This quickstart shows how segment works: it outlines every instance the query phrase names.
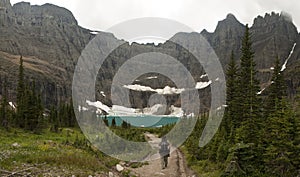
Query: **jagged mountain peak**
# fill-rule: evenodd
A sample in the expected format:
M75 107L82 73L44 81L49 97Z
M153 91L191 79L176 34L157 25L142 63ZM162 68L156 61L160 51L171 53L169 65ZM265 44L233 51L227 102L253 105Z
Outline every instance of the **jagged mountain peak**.
M242 23L240 23L234 15L230 13L231 14L228 14L224 20L219 21L215 30L215 33L217 33L221 32L225 30L226 31L233 30L237 28L239 29L240 28L244 26Z
M260 16L256 17L253 24L251 28L251 32L255 34L255 38L260 39L265 38L263 39L268 39L273 36L274 39L280 37L280 35L285 36L287 36L287 40L289 40L289 45L293 45L298 36L298 32L297 27L293 24L291 16L288 13L284 12L278 13L273 12L269 13L266 13L264 17Z
M253 48L256 54L255 59L257 63L257 68L263 70L268 69L273 66L274 62L274 58L279 58L281 63L284 63L286 59L289 55L292 48L298 37L298 32L296 26L292 22L291 16L284 12L280 13L270 12L272 13L267 13L263 16L259 16L255 18L254 22L250 30L251 34L252 34ZM267 78L265 75L260 78Z
M259 15L259 16L254 19L253 28L260 26L264 26L268 25L281 23L292 24L292 20L293 22L291 15L285 12L278 13L274 12L270 12L272 13L266 13L264 17Z

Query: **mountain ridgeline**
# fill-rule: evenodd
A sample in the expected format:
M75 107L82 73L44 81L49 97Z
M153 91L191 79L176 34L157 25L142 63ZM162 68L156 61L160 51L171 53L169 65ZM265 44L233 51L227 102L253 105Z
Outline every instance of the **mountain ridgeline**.
M15 101L16 89L18 78L17 74L20 56L23 56L26 81L35 81L36 87L41 93L42 101L46 107L59 101L69 99L71 95L71 87L74 70L81 53L85 46L96 36L92 31L79 26L71 12L66 9L50 4L38 6L23 2L18 3L12 6L9 0L0 0L0 85L3 79L7 77L9 92L9 100ZM289 96L293 97L300 86L300 36L290 16L285 13L273 13L255 18L250 31L256 65L260 82L261 89L268 87L271 83L272 71L277 57L284 70ZM112 105L110 97L112 79L122 65L129 59L139 54L155 51L169 55L177 59L189 70L196 82L208 82L208 77L199 77L205 74L204 70L194 57L183 48L167 40L165 43L157 45L149 44L126 43L114 50L103 64L98 74L98 81L95 88L97 99L110 106ZM180 39L197 46L192 40L194 35L203 35L213 48L219 58L224 70L226 70L232 51L238 62L241 55L241 48L245 25L239 22L234 15L229 14L225 19L219 22L214 32L204 30L200 33L178 33ZM133 83L153 88L176 87L174 83L165 76L151 73L141 76ZM138 91L131 91L131 105L136 108L149 106L147 101L154 92L148 91L144 92ZM210 104L209 87L199 90L203 111L208 109ZM168 104L180 107L180 95L165 95ZM112 34L99 31L98 35L102 35L109 41L120 41ZM148 79L152 76L157 76L157 78Z

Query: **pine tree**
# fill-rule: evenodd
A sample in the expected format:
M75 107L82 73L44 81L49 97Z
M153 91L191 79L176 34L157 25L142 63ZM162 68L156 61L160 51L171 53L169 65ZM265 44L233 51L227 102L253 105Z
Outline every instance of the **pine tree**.
M283 98L280 100L276 99L275 101L274 112L270 114L267 122L268 126L267 131L268 129L268 136L266 140L268 145L264 154L264 157L266 165L266 170L270 175L275 176L275 175L282 176L296 176L296 169L294 166L291 158L294 150L295 149L291 132L293 131L293 126L291 122L291 118L293 117L292 111Z
M126 121L122 121L121 127L125 129L129 128L128 127L127 122Z
M111 126L113 127L116 127L116 121L114 117L112 120Z
M69 126L72 127L76 127L77 125L77 121L76 116L74 110L73 102L71 98L69 105L68 116L69 114Z
M37 108L36 106L37 110L36 109L37 116L36 114L37 120L37 126L35 130L35 133L39 133L41 132L43 128L45 128L44 112L44 108L42 104L41 96L42 95L38 94L37 99Z
M107 126L109 126L109 122L106 116L103 120L104 124Z
M224 124L227 136L226 137L230 142L231 144L234 143L235 132L234 132L237 127L242 123L239 122L240 114L240 110L238 106L240 96L238 90L238 67L235 61L234 54L232 51L231 57L226 73L226 78L227 76L226 83L227 89L226 94L227 92L226 100L227 108L226 106L224 117Z
M252 175L257 173L263 168L262 163L262 158L261 156L263 152L261 145L261 136L260 131L262 126L261 113L261 101L258 95L259 90L260 92L259 83L256 77L256 65L254 61L254 53L252 50L252 44L248 25L247 25L242 43L242 47L241 52L242 52L241 61L238 84L238 91L240 95L239 100L239 105L238 105L240 112L238 121L242 122L236 130L236 140L237 144L244 143L244 148L236 155L240 166L247 174Z
M54 132L58 132L59 124L58 115L57 111L53 105L50 112L50 116L51 126L50 130Z
M264 101L263 108L264 106L263 114L264 112L264 117L267 118L264 122L261 132L262 136L264 137L262 140L262 146L266 148L267 147L269 142L268 141L270 137L267 136L269 136L269 132L268 132L270 124L270 120L268 119L272 119L273 114L279 109L278 106L283 104L279 104L277 103L281 103L282 99L286 96L286 87L284 81L283 73L281 72L281 68L280 63L278 57L275 62L273 73L271 80L271 84L265 91L266 96Z
M264 115L267 119L265 123L265 127L263 132L264 136L264 147L265 145L264 159L266 166L266 170L269 175L288 176L296 176L296 163L294 156L297 148L294 142L296 136L295 131L296 120L294 115L290 106L285 99L286 95L286 87L278 58L275 63L274 72L272 78L272 82L270 86L266 91L268 95L265 100Z
M25 108L24 110L24 100L25 90L24 75L23 60L21 55L20 59L19 72L18 79L17 96L17 111L16 120L15 124L19 127L24 128L25 125L24 124L25 120L24 115Z
M39 133L42 128L42 126L41 124L43 120L43 109L40 97L36 92L35 82L31 82L33 83L30 85L25 84L25 90L24 95L22 98L22 104L23 108L22 115L21 115L24 121L23 122L21 125L24 129L38 133Z
M25 89L25 94L23 98L23 104L24 108L23 115L25 122L24 128L27 130L32 131L34 130L36 122L35 122L36 120L35 119L36 101L34 98L34 92L33 92L31 87L30 86L26 86Z
M76 115L75 117L74 109L73 105L72 100L68 103L62 101L59 103L58 114L58 120L60 127L75 127L77 124Z
M282 71L281 73L281 68L280 63L278 57L275 62L274 70L273 73L271 81L271 85L269 87L267 91L266 89L267 94L268 94L264 102L264 108L265 116L267 116L271 113L275 111L275 103L276 101L280 102L286 95L286 85L284 79Z
M7 129L8 128L9 116L10 118L8 107L9 105L7 99L7 82L6 78L4 78L3 85L2 94L2 98L0 110L0 126L2 126Z
M259 132L261 125L261 109L260 107L261 103L257 93L260 91L259 82L256 78L256 74L257 72L255 68L256 65L254 61L254 54L252 50L252 46L250 34L248 25L247 24L244 37L242 43L242 49L241 64L239 82L239 91L242 97L239 101L239 105L241 114L240 117L242 124L239 130L238 140L247 143L258 143L259 138L260 140Z
M64 120L66 119L65 114L65 104L62 102L59 103L58 112L58 120L61 127L65 127L65 123Z

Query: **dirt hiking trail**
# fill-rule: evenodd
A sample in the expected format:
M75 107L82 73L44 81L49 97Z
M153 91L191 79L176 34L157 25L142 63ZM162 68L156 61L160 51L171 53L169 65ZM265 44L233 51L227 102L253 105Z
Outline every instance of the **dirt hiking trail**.
M153 159L157 159L153 160L149 161L149 165L145 165L141 167L137 168L132 168L130 169L133 173L134 174L139 177L153 177L157 176L157 177L161 176L170 177L196 177L196 176L187 166L183 155L181 151L172 147L171 148L171 152L170 156L168 160L168 166L166 169L162 169L161 166L161 161L159 157L158 160L156 155ZM155 135L148 133L144 134L148 140L148 141L152 147L159 148L159 143L161 142L161 138L159 138Z

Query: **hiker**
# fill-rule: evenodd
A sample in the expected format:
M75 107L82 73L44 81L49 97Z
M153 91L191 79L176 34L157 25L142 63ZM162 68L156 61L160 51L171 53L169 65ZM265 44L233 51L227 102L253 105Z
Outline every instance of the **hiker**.
M170 157L170 149L169 145L170 145L167 141L167 139L165 135L164 137L163 135L162 140L159 144L160 147L159 152L159 153L161 157L161 163L162 169L165 169L167 167L168 163L168 157Z

